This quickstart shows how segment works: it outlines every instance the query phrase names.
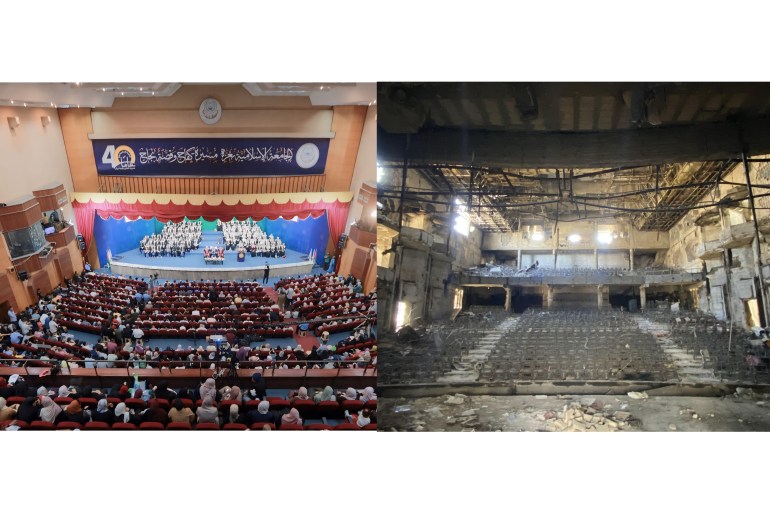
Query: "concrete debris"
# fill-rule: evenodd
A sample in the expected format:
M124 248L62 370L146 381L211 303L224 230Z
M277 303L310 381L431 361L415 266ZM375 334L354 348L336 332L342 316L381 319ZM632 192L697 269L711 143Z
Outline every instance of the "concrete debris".
M578 403L573 403L568 406L565 406L560 414L552 412L547 412L544 416L547 422L546 427L546 431L555 432L614 432L622 429L628 425L627 421L632 417L628 412L617 412L611 417L598 413L588 413L596 411L592 408ZM595 400L592 404L596 404Z
M670 425L669 423L668 429L671 431L675 431L677 430L677 426L675 424L671 423Z
M597 400L591 404L591 407L598 411L603 409L605 405L602 401L598 400Z
M458 416L463 417L465 417L477 415L478 410L474 409L469 409L471 410L467 410L458 415Z
M446 421L447 424L449 425L453 425L457 423L457 419L453 417L448 417Z
M462 397L452 396L447 399L444 403L444 404L453 405L459 405L464 403L465 399Z
M613 416L614 418L620 421L626 421L630 419L632 415L628 412L622 411L616 411L614 415Z
M647 393L646 392L642 392L630 391L632 392L628 392L628 396L634 399L648 399L649 397Z
M426 408L425 413L431 416L439 416L443 415L443 414L440 407L438 406L433 406L435 407Z
M753 390L754 389L749 388L737 387L734 396L740 398L753 399L755 398L755 394Z
M546 399L549 397L546 395L536 395L535 398L538 399Z
M403 413L411 411L411 407L407 405L400 405L402 406L397 406L394 410L395 413Z
M692 415L692 418L695 419L699 419L699 417L697 413L696 413Z

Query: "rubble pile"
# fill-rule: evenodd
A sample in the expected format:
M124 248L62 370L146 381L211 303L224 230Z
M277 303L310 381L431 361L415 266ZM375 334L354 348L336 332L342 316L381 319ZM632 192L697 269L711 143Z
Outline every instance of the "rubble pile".
M632 414L621 410L617 410L610 414L604 412L606 406L600 401L596 401L588 406L575 402L564 406L561 413L549 412L545 414L546 425L545 430L551 432L614 432L628 428L632 419Z

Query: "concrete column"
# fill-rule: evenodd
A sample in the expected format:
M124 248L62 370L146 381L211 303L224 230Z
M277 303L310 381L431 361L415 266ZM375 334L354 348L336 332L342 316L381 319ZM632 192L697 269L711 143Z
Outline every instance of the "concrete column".
M595 250L594 248L595 267L598 271L599 267L599 259L598 248L596 248Z
M629 264L630 266L629 268L632 272L634 269L634 250L635 249L631 248L629 250Z
M642 285L641 287L640 285L640 309L645 311L646 307L646 290L647 286L646 285Z
M555 269L557 265L557 249L555 248L551 251L553 251L553 268Z
M521 256L522 258L521 249L520 247L517 251L517 265L519 269L522 269L522 263Z
M598 285L597 288L597 304L599 308L603 308L603 285Z
M511 287L509 286L505 286L504 288L506 293L505 300L505 307L504 307L506 312L510 312L511 308Z
M550 308L553 305L554 295L553 287L551 286L546 286L546 307Z

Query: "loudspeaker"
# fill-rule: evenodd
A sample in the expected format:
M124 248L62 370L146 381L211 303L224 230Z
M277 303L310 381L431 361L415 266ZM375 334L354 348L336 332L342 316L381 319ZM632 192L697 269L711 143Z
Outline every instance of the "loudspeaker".
M25 281L28 279L28 275L27 271L23 270L18 272L18 277L20 280L21 281Z

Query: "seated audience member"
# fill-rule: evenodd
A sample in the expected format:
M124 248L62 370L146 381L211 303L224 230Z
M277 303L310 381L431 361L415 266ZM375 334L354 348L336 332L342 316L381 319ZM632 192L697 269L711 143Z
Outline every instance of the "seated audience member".
M41 408L39 413L40 419L45 422L56 423L58 417L62 412L62 408L57 404L48 396L41 396L40 399Z
M322 401L331 401L335 400L334 392L331 386L326 386L323 390L315 394L314 399L315 402L318 403Z
M292 407L288 414L284 414L281 418L281 425L289 424L293 424L302 425L303 422L301 418L297 409Z
M111 425L114 421L115 416L112 409L112 405L105 399L100 399L97 404L96 410L91 412L91 420L95 422L104 422Z
M370 400L375 400L378 398L377 397L374 391L373 387L366 387L360 398L363 402L366 402Z
M37 397L31 396L26 398L19 406L19 408L16 414L16 420L23 421L29 424L34 421L40 419L41 405L41 400Z
M249 392L249 395L251 399L263 400L266 395L266 387L265 382L261 374L257 372L252 375L252 387Z
M115 406L114 415L114 419L113 423L130 423L138 426L141 421L141 419L132 413L126 406L126 404L122 402Z
M276 424L276 416L271 412L269 410L270 405L267 400L261 400L256 410L250 410L246 415L246 424L250 426L256 423L269 423Z
M347 400L354 401L359 399L357 391L353 388L349 386L344 393L340 393L338 398L339 402Z
M344 412L346 419L351 423L356 424L360 429L367 425L371 423L370 413L370 409L364 409L355 414L350 414L348 410Z
M63 413L60 418L60 421L64 421L75 422L84 425L91 420L87 412L83 410L78 400L72 400L64 409Z
M185 422L191 425L195 417L195 415L190 408L185 407L180 397L173 401L173 407L169 410L168 415L170 422Z
M205 423L210 422L218 424L218 411L214 404L214 400L212 396L208 395L202 400L202 405L196 409L197 419L197 423Z
M144 412L142 416L142 422L157 422L163 424L164 426L169 422L169 417L167 413L160 407L160 402L156 399L151 399L149 402L149 407Z
M225 423L245 423L245 415L240 413L238 405L234 404L230 406L229 411L229 415L228 415Z
M201 386L199 389L200 399L203 400L207 397L211 397L212 402L217 399L217 391L215 381L213 378L208 378Z
M17 408L6 406L6 400L4 397L0 397L0 424L7 421L13 420L17 412Z

